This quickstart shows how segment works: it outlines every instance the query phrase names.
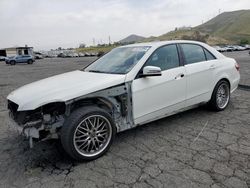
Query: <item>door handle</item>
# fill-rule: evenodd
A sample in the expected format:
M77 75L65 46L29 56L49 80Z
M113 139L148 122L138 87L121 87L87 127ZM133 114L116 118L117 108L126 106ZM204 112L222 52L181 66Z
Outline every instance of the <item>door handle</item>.
M185 76L182 72L181 74L179 74L174 78L177 80L183 78Z
M214 64L210 66L210 69L215 69L216 67Z

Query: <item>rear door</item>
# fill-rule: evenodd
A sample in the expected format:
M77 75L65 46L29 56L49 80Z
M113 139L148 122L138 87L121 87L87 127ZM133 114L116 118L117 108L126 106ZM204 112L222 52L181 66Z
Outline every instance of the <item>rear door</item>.
M16 62L18 63L22 62L22 56L20 55L19 54L16 58Z
M22 62L25 63L28 61L29 57L28 55L23 55L22 58Z
M203 47L197 44L192 44L186 43L188 44L180 44L183 53L186 71L187 87L186 106L190 106L201 102L208 101L210 98L210 91L212 87L213 74L213 70L216 68L215 65L215 60L214 62L215 57Z

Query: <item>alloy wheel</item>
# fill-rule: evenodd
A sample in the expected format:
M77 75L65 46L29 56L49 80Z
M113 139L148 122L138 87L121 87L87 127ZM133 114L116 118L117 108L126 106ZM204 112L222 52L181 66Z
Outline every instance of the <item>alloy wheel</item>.
M227 84L225 83L224 83L220 85L217 91L216 96L216 102L219 108L222 109L226 107L229 101L229 97L230 93L229 92L229 88Z
M112 128L111 124L107 118L101 115L94 115L87 117L82 121L78 124L75 130L73 140L75 149L76 149L79 154L84 156L91 157L95 156L101 153L108 145L111 139L112 135Z

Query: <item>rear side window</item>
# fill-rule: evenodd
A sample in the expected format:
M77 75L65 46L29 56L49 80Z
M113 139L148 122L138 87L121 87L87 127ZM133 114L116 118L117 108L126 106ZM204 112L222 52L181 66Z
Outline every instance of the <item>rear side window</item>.
M187 64L197 63L199 62L206 61L205 53L204 52L202 47L198 45L192 44L181 44L182 49L184 54L185 62Z
M212 60L216 59L215 58L208 50L204 49L204 50L206 57L207 61Z
M145 66L155 66L160 67L162 71L174 68L179 67L179 58L177 48L175 44L171 45L169 45L158 48L152 55L146 63Z

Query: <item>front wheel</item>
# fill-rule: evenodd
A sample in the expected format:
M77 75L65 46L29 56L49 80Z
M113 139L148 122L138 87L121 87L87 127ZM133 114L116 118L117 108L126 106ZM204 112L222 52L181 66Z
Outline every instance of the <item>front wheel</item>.
M224 110L227 106L229 102L230 98L230 87L228 82L224 80L220 80L216 85L213 92L212 97L209 103L210 107L214 110L216 111L220 111Z
M114 123L112 119L111 115L104 110L98 107L91 106L89 107L85 107L78 109L72 113L69 117L65 122L61 130L61 142L63 147L68 154L73 158L77 160L93 160L105 154L111 145L116 131Z

